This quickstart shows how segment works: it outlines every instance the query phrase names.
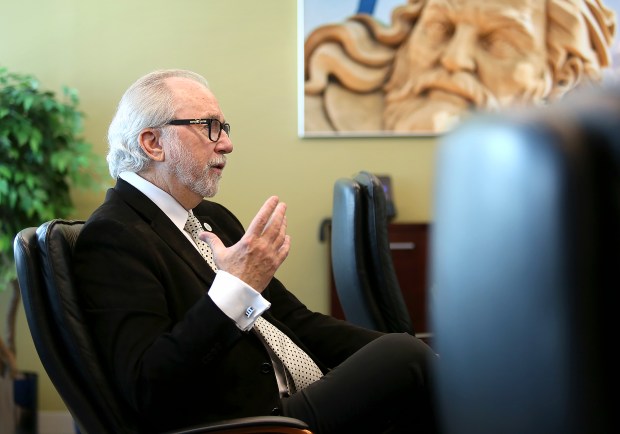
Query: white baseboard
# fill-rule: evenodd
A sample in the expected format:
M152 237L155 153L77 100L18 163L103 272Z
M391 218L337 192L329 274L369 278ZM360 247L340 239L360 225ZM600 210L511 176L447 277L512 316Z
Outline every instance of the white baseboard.
M72 417L70 413L65 411L38 411L38 434L74 434L76 433Z

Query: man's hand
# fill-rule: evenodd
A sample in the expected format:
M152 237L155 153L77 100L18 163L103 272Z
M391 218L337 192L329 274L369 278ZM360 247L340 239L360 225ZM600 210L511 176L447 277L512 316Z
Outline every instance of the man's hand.
M290 249L290 237L286 233L286 204L279 201L278 197L272 195L263 205L250 224L244 236L234 245L227 248L215 234L208 232L204 232L199 235L200 239L208 243L212 250L214 259L218 268L235 276L259 292L263 291L279 267L287 257Z

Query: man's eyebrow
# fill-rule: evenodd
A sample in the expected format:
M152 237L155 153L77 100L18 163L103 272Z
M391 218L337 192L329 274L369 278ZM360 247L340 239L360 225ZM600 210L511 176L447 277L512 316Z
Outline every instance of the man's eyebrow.
M226 121L225 120L225 118L221 113L211 112L207 112L209 113L204 113L202 117L204 119L216 119L222 122Z

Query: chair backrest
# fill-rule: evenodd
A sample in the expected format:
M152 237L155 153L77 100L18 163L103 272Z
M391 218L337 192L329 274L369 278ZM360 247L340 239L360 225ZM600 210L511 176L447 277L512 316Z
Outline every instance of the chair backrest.
M372 294L368 263L362 240L365 228L362 220L361 187L357 182L347 178L341 178L334 183L331 237L331 257L332 271L337 294L346 320L354 324L375 330L383 330L385 327L382 316Z
M14 250L19 282L26 316L36 349L46 371L81 430L87 434L132 433L138 431L128 408L122 408L121 403L102 370L95 348L85 325L75 289L71 265L74 244L84 222L57 219L46 223L38 228L27 228L19 232L14 241Z
M352 323L376 330L387 332L405 332L413 334L413 326L398 281L392 260L388 235L388 220L385 194L382 184L376 176L363 170L353 178L341 178L334 183L332 219L331 244L332 271L337 292L346 319Z
M361 171L355 176L354 180L359 183L362 188L362 202L366 209L366 233L368 237L366 241L371 261L371 272L369 276L372 283L373 294L380 311L383 315L386 331L393 332L405 332L413 334L413 325L401 289L393 262L388 232L388 225L389 221L385 191L381 182L378 177L368 171Z
M431 277L434 284L434 297L430 308L435 336L434 347L441 356L437 377L437 391L445 433L512 434L562 433L566 434L619 432L615 411L618 358L614 350L617 334L615 295L620 288L620 100L617 93L613 104L596 104L518 118L507 114L481 116L464 123L442 139L438 156L433 233L431 240Z

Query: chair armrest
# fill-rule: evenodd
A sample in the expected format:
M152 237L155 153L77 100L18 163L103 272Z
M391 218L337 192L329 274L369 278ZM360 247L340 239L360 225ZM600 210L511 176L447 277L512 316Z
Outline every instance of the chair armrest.
M312 434L307 424L300 420L282 416L254 416L249 417L219 421L210 424L182 429L166 433L169 434L199 434L203 433L238 434L270 433L275 434Z

